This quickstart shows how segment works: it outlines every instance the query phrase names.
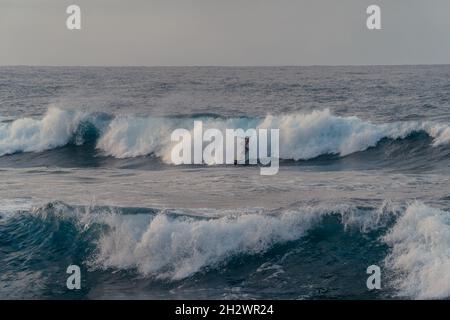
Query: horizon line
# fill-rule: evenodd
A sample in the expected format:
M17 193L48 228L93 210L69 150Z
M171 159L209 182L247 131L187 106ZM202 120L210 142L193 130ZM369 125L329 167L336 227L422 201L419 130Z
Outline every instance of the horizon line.
M393 66L441 66L450 65L450 63L423 63L415 64L407 63L405 64L303 64L305 65L297 64L275 65L204 65L44 65L22 64L0 65L0 68L9 67L78 67L107 68L122 68L126 67L133 68L184 68L199 68L203 67L210 68L214 67L223 68L272 68L279 67L277 68L288 67L360 67Z

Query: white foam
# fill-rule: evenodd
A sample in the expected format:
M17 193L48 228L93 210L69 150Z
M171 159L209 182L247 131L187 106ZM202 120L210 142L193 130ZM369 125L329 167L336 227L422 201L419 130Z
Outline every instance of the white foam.
M335 154L343 156L375 146L383 138L399 139L404 138L413 132L424 131L434 138L433 147L450 143L450 126L441 123L425 122L405 122L377 124L354 117L342 117L333 115L327 110L315 111L308 114L297 113L275 116L269 115L264 118L236 118L226 119L202 118L204 129L217 128L224 133L225 129L270 128L280 129L280 157L284 159L305 160L326 154ZM170 153L173 145L170 140L171 132L179 127L192 131L194 119L185 118L181 119L125 116L118 116L111 121L106 129L94 123L100 135L97 146L104 154L120 158L128 158L153 154L170 164ZM68 143L75 133L81 121L90 115L81 112L62 110L52 106L42 119L22 118L9 123L0 123L0 156L22 151L42 151L62 146Z
M42 119L24 118L18 119L10 123L0 123L0 156L7 154L12 154L18 152L37 152L47 150L66 145L73 136L82 120L85 115L79 112L63 110L55 107L50 107Z
M394 286L400 295L419 299L450 298L450 216L448 212L432 208L418 202L413 203L403 210L398 206L387 201L377 210L362 211L356 207L343 205L330 208L320 207L304 207L297 210L288 210L278 214L259 213L255 212L229 215L216 218L200 219L180 216L172 217L162 213L155 216L141 215L128 216L111 214L101 216L100 221L110 226L110 231L103 234L97 242L98 252L90 263L99 268L137 269L142 275L164 279L177 280L186 278L200 271L219 266L230 258L242 254L259 254L269 249L274 245L299 239L311 229L321 223L324 215L335 213L341 216L343 224L348 227L359 227L363 232L386 227L393 216L397 219L393 227L382 240L393 249L385 259L386 267L395 272Z
M124 215L114 208L90 211L89 206L73 211L60 203L51 204L53 209L64 217L76 217L77 224L83 231L94 223L105 224L108 228L96 242L98 252L86 263L95 268L135 269L143 275L163 279L176 280L183 279L203 270L220 266L230 258L245 254L256 254L264 252L275 245L299 239L314 227L320 224L324 215L339 214L345 227L358 227L363 232L385 227L393 223L392 216L396 219L394 225L381 240L392 248L385 260L385 267L394 272L393 284L400 296L421 299L450 298L450 212L430 207L420 202L414 202L406 207L386 201L377 209L363 209L348 205L305 207L294 210L288 210L275 214L253 209L224 211L225 216L202 218L162 212L158 214L142 214ZM37 209L33 211L44 216L50 211ZM262 265L257 271L264 271L267 265Z
M203 119L205 129L210 128L216 128L224 132L226 128L234 129L239 128L280 128L280 156L284 159L305 160L326 154L335 154L343 156L374 147L382 138L401 139L416 131L424 131L434 138L433 146L445 144L450 142L450 126L428 122L408 122L381 124L376 124L362 120L357 117L340 117L331 114L329 110L323 110L305 114L300 113L277 116L269 115L262 119L252 119L238 118L222 120L218 119ZM162 157L165 161L170 163L170 152L171 148L170 135L171 131L177 128L191 129L193 125L193 119L187 119L176 121L168 119L137 118L129 117L114 120L98 144L98 148L102 150L107 154L120 158L132 157L153 154Z
M119 117L111 122L105 132L100 138L97 144L97 148L103 151L107 155L113 156L117 158L126 158L152 154L161 154L163 147L170 145L170 135L171 133L170 126L165 119L149 118Z
M427 123L426 126L427 126L426 130L430 136L434 138L433 144L434 146L438 146L450 143L450 128L448 125L438 124Z
M165 278L174 280L186 278L206 267L213 267L230 257L239 254L251 254L263 252L275 244L298 239L321 219L322 211L306 208L301 211L289 211L279 215L258 214L254 213L222 217L217 219L171 218L164 214L160 214L146 224L143 220L138 223L125 220L120 216L109 216L107 223L111 227L111 231L103 235L98 242L99 253L93 262L95 266L105 268L136 268L140 273L158 278Z
M415 202L408 207L403 215L398 220L390 232L384 237L384 241L392 247L392 252L386 259L386 265L397 273L398 277L394 285L400 290L398 294L418 299L450 298L450 213L445 211L429 207L419 202Z
M446 143L450 142L450 127L426 122L408 122L381 124L376 124L362 120L357 117L341 117L333 115L328 109L321 111L314 111L309 114L292 114L280 116L267 116L259 126L265 128L280 128L280 156L285 159L304 160L314 158L320 155L329 154L337 154L343 156L367 149L374 146L383 138L402 139L414 132L423 130L435 138L435 145Z
M167 163L171 163L171 151L174 144L171 142L170 137L173 130L180 128L186 129L190 131L192 137L194 137L193 128L194 119L155 118L149 117L147 118L127 116L129 117L119 117L113 120L100 138L97 144L97 148L101 150L107 155L113 156L117 158L126 158L149 155L152 154L157 156ZM204 126L204 130L211 128L216 128L225 132L225 128L247 128L250 124L254 123L254 127L258 124L258 120L240 119L229 119L225 120L219 119L207 119L202 119Z

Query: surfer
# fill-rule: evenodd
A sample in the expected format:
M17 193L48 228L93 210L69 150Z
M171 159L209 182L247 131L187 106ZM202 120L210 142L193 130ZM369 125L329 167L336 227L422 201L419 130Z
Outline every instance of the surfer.
M249 136L245 137L245 164L248 164L249 160L249 137L247 137Z
M245 138L245 165L249 164L249 138L247 135ZM234 165L237 165L238 163L237 159L234 160Z

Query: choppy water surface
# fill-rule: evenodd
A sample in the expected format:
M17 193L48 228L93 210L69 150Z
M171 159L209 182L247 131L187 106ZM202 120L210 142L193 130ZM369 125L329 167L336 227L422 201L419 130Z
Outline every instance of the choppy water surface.
M450 180L450 66L416 66L386 67L195 68L55 68L0 67L0 298L207 298L306 299L337 298L450 298ZM194 120L202 120L205 127L224 129L263 127L280 129L280 172L273 176L261 176L256 166L173 166L169 160L171 148L170 133L176 128L192 128ZM79 264L83 272L82 291L66 290L66 269L69 264ZM368 291L366 287L366 268L373 263L382 267L382 291Z

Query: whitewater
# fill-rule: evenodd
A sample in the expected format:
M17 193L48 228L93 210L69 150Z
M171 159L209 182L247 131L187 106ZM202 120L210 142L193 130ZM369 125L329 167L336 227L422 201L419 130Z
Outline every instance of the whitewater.
M104 155L119 158L129 158L141 156L154 155L170 163L170 155L173 145L170 139L171 132L179 128L193 128L194 118L184 119L123 116L115 117L85 113L51 107L41 119L23 118L7 123L0 124L0 156L21 152L40 152L64 146L68 144L82 145L89 136L97 136L96 148L102 151ZM412 122L397 122L385 124L376 124L354 117L341 117L332 115L329 109L303 114L299 113L276 116L268 115L262 118L211 118L205 117L195 118L204 122L205 129L217 128L225 134L225 129L250 128L265 129L280 128L280 155L281 159L306 160L323 155L337 155L344 156L373 147L382 139L404 139L414 133L423 132L433 138L432 145L437 146L450 143L450 126L442 123L416 121Z
M175 68L0 67L0 298L43 299L435 299L450 299L450 127L449 66L356 67ZM280 129L280 171L274 176L261 176L255 166L213 165L173 165L170 160L172 130L179 128L193 129L194 121L202 121L205 129ZM71 291L66 288L66 267L71 264L79 264L83 277L81 290ZM381 268L381 290L367 290L367 270L371 264Z

